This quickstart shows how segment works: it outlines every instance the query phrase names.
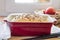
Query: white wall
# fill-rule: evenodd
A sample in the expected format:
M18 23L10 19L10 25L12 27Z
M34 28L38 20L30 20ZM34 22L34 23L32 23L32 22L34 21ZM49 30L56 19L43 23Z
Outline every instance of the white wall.
M0 16L4 15L5 13L5 0L0 0Z
M46 5L34 4L36 3L32 4L17 4L13 1L15 0L7 0L6 5L7 5L6 8L7 6L6 11L9 12L32 12L37 9L40 9L45 8L51 5L49 4L50 5Z
M60 7L60 0L52 0L52 6L56 8L57 9L59 9Z
M0 0L0 15L6 16L7 15L11 13L12 12L32 12L37 9L43 9L48 7L51 6L56 7L54 8L59 9L60 7L60 0L52 0L51 4L47 5L34 4L21 4L23 5L19 4L17 4L13 1L15 0Z

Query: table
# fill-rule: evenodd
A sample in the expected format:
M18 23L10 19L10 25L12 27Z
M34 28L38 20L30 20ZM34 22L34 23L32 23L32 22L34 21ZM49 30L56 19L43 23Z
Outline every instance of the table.
M29 37L19 37L19 36L12 36L9 40L22 40L23 39L29 38ZM60 38L49 38L49 39L44 39L44 40L60 40ZM31 37L30 37L31 38Z

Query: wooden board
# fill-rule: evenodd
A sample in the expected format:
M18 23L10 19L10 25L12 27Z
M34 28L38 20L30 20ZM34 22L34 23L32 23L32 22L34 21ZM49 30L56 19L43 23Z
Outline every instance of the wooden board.
M17 36L13 36L8 40L20 40L30 38L32 37L21 37ZM60 40L60 38L50 38L48 39L42 39L45 40Z

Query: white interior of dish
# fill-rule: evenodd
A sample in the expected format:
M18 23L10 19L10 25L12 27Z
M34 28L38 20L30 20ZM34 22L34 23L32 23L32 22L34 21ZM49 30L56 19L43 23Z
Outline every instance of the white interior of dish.
M23 15L23 13L14 13L9 15L4 19L11 22L10 17L13 15ZM40 14L38 15L48 16L48 22L52 22L56 21L56 19L49 16L50 15L44 14Z

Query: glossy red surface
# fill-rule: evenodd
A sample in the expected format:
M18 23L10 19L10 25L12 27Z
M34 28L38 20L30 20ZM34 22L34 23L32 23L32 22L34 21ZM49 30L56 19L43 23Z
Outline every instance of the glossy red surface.
M37 22L39 23L29 22L10 22L6 21L6 22L11 29L11 34L15 36L37 36L46 34L50 34L51 28L53 23L41 23Z
M54 8L52 7L50 7L46 9L44 13L46 14L55 15L56 12Z

